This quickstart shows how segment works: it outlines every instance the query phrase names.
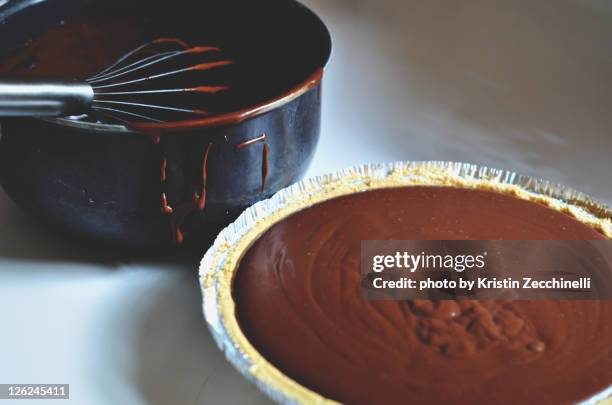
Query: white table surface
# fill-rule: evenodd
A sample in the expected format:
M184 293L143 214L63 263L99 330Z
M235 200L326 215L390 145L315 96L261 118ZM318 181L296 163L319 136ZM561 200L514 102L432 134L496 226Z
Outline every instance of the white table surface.
M612 203L612 5L605 0L498 1L336 0L308 0L308 4L324 18L333 32L335 49L325 79L322 137L310 174L319 174L361 163L397 160L452 160L478 163L544 177L576 188ZM130 259L107 252L83 252L28 218L0 191L0 383L70 383L71 400L52 402L56 404L265 404L269 401L234 371L214 345L202 320L196 263Z

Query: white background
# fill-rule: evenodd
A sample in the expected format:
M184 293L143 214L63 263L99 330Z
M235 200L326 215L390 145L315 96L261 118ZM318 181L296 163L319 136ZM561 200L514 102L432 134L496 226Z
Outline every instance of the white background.
M604 0L496 1L308 0L308 4L328 22L334 38L334 55L325 77L322 137L310 174L319 174L361 163L397 160L456 160L484 164L551 179L587 192L608 203L612 202L612 7ZM129 260L107 252L80 251L31 220L0 192L0 383L70 383L72 404L261 404L269 402L252 386L244 381L225 361L212 342L201 315L196 263Z

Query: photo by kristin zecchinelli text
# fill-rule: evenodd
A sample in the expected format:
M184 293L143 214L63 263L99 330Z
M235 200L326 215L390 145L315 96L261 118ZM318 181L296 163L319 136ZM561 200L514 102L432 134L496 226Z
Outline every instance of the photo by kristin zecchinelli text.
M612 299L612 240L576 240L568 241L534 240L489 241L475 240L388 240L384 241L361 241L361 291L367 299L382 300L431 299L435 300L462 299L549 300L601 300Z

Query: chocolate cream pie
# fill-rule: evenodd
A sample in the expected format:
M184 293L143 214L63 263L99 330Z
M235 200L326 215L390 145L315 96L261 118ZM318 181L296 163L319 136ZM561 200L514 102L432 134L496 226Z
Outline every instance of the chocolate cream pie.
M574 194L522 177L460 165L427 163L409 164L348 173L297 187L247 213L213 247L203 262L205 298L215 302L204 306L214 336L222 346L236 348L245 361L229 358L277 400L302 402L325 401L353 404L430 403L434 404L517 403L561 404L606 398L612 383L612 301L374 301L365 299L360 288L360 241L389 239L406 240L518 240L595 240L612 238L610 211L579 194Z

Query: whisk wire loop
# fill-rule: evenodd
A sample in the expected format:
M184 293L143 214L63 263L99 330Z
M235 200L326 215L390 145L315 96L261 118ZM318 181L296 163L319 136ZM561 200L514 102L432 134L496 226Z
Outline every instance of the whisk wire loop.
M168 113L177 114L185 119L190 116L207 116L211 112L189 108L188 99L181 99L181 95L204 93L214 94L230 89L225 83L196 83L189 72L204 72L232 64L231 60L224 59L214 60L208 55L220 52L219 48L212 46L190 46L184 41L174 38L161 38L146 43L125 54L104 70L86 79L94 93L91 109L97 113L107 115L122 122L133 122L133 118L155 122L168 122ZM147 85L158 80L157 87ZM166 105L169 101L177 105ZM137 77L139 73L143 73L142 77ZM148 98L158 96L154 99Z

